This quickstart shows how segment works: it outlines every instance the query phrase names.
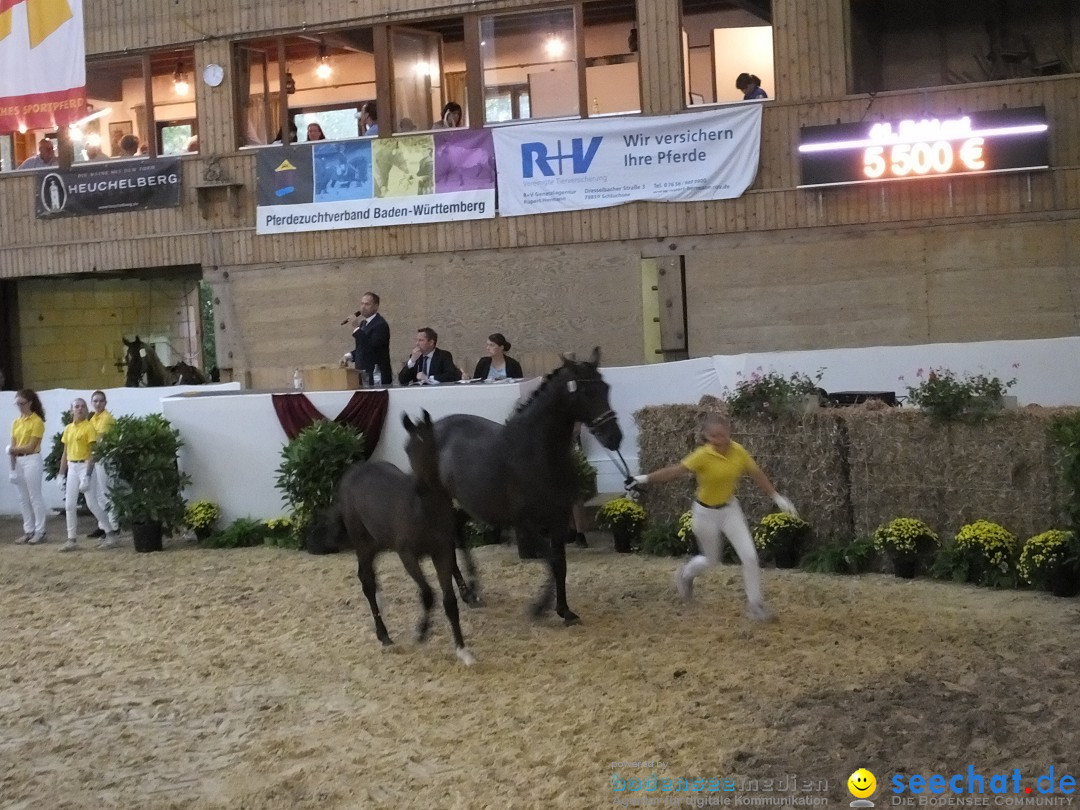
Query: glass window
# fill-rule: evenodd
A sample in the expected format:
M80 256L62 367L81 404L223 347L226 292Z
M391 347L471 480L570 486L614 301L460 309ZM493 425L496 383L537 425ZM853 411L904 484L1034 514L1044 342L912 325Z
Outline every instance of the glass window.
M582 4L584 28L586 96L589 116L620 113L639 112L641 107L639 69L636 42L636 8L634 0L604 0L600 2Z
M243 146L269 144L282 139L281 85L283 76L291 142L307 140L308 124L317 124L326 139L355 138L359 134L357 114L362 103L376 97L373 30L368 27L252 40L234 45L234 79L238 110L238 141ZM285 53L285 64L278 63L282 45Z
M389 30L390 57L393 73L393 109L387 112L392 120L393 133L402 133L451 126L467 127L470 119L466 83L466 59L464 49L465 20L462 16L415 22L407 26L391 26ZM446 104L460 106L463 114L444 118Z
M992 4L972 3L967 0L912 0L903 3L892 0L851 0L851 51L853 67L852 92L860 93L1014 79L1072 73L1080 69L1069 33L1080 27L1080 6L1058 0L1001 0Z
M736 9L715 10L716 4L705 0L682 0L684 84L687 89L686 106L711 103L775 97L774 63L771 18L771 0L749 0Z
M11 135L0 135L0 171L6 171L12 169L14 165L14 154L13 139Z
M481 16L481 59L485 96L485 100L514 94L524 87L529 101L528 105L509 106L514 119L559 117L580 115L577 39L574 8L565 7L541 11ZM498 114L505 114L506 108L505 104L498 107Z

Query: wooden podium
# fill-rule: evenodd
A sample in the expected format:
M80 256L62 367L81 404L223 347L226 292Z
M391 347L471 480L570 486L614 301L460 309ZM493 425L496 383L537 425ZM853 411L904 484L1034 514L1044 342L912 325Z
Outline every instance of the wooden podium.
M356 390L361 387L359 370L337 366L322 365L324 366L310 367L301 369L305 391L341 391Z

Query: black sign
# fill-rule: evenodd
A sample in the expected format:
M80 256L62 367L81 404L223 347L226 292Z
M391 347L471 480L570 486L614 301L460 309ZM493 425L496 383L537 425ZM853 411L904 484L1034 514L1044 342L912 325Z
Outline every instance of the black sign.
M64 170L56 169L42 174L37 189L36 210L38 218L92 215L124 211L179 206L182 175L180 158L157 159L137 159L95 162Z
M850 184L928 177L1047 169L1049 165L1049 132L1044 107L1031 107L937 117L926 116L896 121L869 121L857 124L805 127L801 129L799 152L803 187Z

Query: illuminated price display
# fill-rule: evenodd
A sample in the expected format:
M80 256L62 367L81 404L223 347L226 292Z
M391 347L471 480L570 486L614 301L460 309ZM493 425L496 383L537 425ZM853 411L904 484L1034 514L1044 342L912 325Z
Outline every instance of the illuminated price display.
M976 113L941 119L933 118L802 128L799 148L803 187L849 184L939 176L1048 169L1048 128L1043 107Z

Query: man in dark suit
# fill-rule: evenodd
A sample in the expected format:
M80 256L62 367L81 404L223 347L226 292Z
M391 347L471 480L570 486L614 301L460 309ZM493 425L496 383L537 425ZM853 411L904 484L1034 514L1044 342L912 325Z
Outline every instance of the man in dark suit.
M374 370L378 367L381 377L381 385L390 385L393 378L389 349L390 331L387 321L378 312L380 297L371 291L363 293L360 303L359 315L352 322L355 347L351 354L356 368L367 374L367 379L373 382Z
M456 367L450 352L437 348L438 334L428 326L418 330L414 348L398 376L399 384L406 385L414 383L423 384L433 384L459 381L462 377L462 371Z

